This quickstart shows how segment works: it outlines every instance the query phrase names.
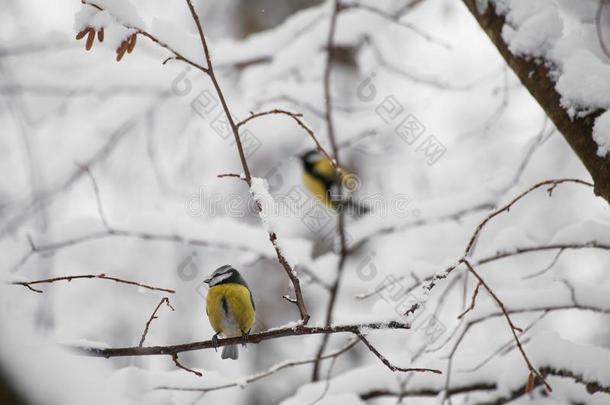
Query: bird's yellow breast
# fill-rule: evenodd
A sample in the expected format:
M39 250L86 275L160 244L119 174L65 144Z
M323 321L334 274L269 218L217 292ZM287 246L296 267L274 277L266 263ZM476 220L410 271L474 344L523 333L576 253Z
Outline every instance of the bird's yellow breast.
M225 336L236 336L249 332L255 320L255 311L249 290L244 285L233 283L223 283L210 288L207 297L207 306L206 310L211 325L216 332L221 333ZM227 330L228 326L234 323L240 330Z
M332 203L330 200L327 189L326 184L319 179L306 172L303 175L303 183L311 195L314 197L324 205L329 208L333 208Z
M304 171L303 178L303 183L310 193L325 206L328 208L336 208L335 202L331 199L330 190L331 184L335 183L339 180L343 180L345 176L350 175L345 169L341 168L341 174L338 176L335 169L330 160L323 158L314 163L310 170L312 172Z

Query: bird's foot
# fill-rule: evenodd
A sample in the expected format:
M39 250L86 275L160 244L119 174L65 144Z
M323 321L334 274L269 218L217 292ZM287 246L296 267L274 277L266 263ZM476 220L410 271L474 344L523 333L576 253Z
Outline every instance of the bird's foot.
M242 338L242 343L241 343L243 347L246 347L247 344L250 331L250 330L247 331L242 333L241 340Z
M219 333L217 333L213 335L211 341L212 339L212 343L215 350L217 353L218 347L218 337Z

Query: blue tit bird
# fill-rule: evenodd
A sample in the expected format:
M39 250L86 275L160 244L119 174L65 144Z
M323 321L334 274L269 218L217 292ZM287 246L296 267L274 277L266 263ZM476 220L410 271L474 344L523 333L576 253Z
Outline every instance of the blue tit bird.
M366 215L371 209L365 205L355 201L348 195L359 187L359 178L342 168L339 175L331 161L314 150L310 150L300 156L304 171L302 181L310 194L325 206L339 212L346 210L350 215L359 216ZM338 193L340 183L347 194L341 195Z
M252 294L246 282L237 270L230 265L224 265L215 270L209 278L203 281L210 286L207 297L206 312L211 325L216 333L213 337L213 341L217 341L219 335L227 337L247 336L255 320L255 306ZM238 358L238 345L223 347L221 358L225 359L229 358L234 360Z

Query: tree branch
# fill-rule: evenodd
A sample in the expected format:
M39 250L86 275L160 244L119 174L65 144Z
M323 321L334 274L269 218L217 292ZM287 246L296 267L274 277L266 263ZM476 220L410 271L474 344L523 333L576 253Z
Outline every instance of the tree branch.
M335 159L332 158L328 152L324 149L312 130L300 119L304 115L300 113L296 113L280 109L273 109L271 110L257 113L253 113L248 117L241 121L236 124L238 128L252 120L260 117L275 114L281 114L286 115L292 118L299 126L305 130L307 134L311 137L314 142L316 146L316 150L322 155L327 158L336 169Z
M154 319L157 319L156 313L164 302L172 311L176 311L175 310L171 305L168 298L164 296L161 300L151 315L149 319L146 323L145 328L142 335L138 346L141 347L143 346L145 339L149 329L150 325Z
M497 13L494 6L490 4L484 13L479 13L476 6L477 0L463 0L463 2L496 47L506 62L513 70L523 84L537 101L561 133L592 176L595 184L594 189L595 194L602 197L610 203L610 159L597 156L597 145L592 136L593 127L595 120L602 112L598 110L584 117L571 117L561 105L561 97L555 88L555 83L550 72L553 68L548 60L538 63L533 58L527 59L513 55L502 37L502 33L505 23L505 17Z
M327 130L327 134L333 151L335 167L337 168L337 175L339 179L340 169L339 150L335 135L333 119L331 87L330 78L331 80L334 40L338 16L341 10L339 0L332 0L332 8L329 23L329 28L326 47L326 58L323 79L323 87L325 102L325 119ZM338 261L336 278L330 290L330 295L326 310L325 323L328 327L332 323L334 306L336 302L343 272L348 253L347 243L345 231L345 210L341 210L338 215L337 232L340 243L339 261ZM321 343L318 349L317 358L321 357L325 350L329 339L329 335L324 335ZM319 373L320 361L314 363L312 375L312 380L316 382L319 378ZM337 192L338 196L342 196L342 181L337 181Z
M174 352L171 356L174 363L177 367L194 374L198 376L198 377L202 377L203 375L202 373L195 370L189 368L181 364L178 359L178 354Z
M316 357L308 359L282 362L273 366L267 370L245 377L239 379L239 383L235 382L202 388L191 388L163 386L156 388L160 390L169 390L193 392L200 392L205 393L235 387L242 387L245 385L261 380L282 370L288 368L312 363L316 361ZM342 348L334 352L326 354L321 358L322 360L333 359L348 351L352 348L359 342L359 338L354 338Z
M503 303L477 272L474 269L467 259L462 259L460 262L466 265L467 269L474 275L482 286L489 294L497 304L501 310L509 326L519 350L527 366L530 373L535 375L545 386L549 391L553 391L551 387L546 381L541 373L533 366L522 345L517 334L517 331L523 331L515 325L512 320Z
M558 179L542 181L536 184L520 194L507 204L486 217L477 227L470 240L465 250L464 257L469 256L472 254L481 231L490 220L504 212L508 212L513 205L528 194L537 189L546 186L550 186L547 190L550 197L553 191L557 185L564 183L574 183L583 185L593 187L593 184L582 180L564 178L566 179Z
M156 291L161 291L173 294L176 292L171 289L162 288L127 280L125 280L109 276L104 273L96 275L91 274L85 275L80 275L66 276L47 279L24 282L9 282L10 285L20 285L38 293L43 293L43 291L30 287L33 285L48 283L52 283L60 281L66 281L71 282L72 280L85 279L102 279L135 286Z
M244 174L246 182L251 189L252 186L252 178L241 141L238 126L234 120L216 76L207 43L205 35L202 28L200 20L193 5L191 0L186 0L189 9L198 31L207 65L207 69L203 71L208 75L214 87L234 137ZM274 247L279 261L292 283L297 301L296 304L300 313L300 317L304 324L308 322L310 317L305 304L300 285L300 280L281 252L276 241L278 236L273 232L269 232L269 238ZM258 203L257 207L260 212L261 207Z
M403 372L429 372L437 374L443 374L440 370L436 369L422 368L406 368L398 367L394 365L375 348L362 333L358 331L356 335L378 359L392 371L394 372L398 371Z
M248 335L244 337L235 337L219 339L217 341L211 340L167 346L133 347L114 348L80 347L77 349L86 354L96 357L103 357L107 358L114 357L137 356L171 355L183 352L207 349L214 349L225 346L246 343L257 344L263 341L285 337L310 335L344 333L351 333L355 335L363 329L377 329L381 330L390 329L410 329L410 325L396 322L390 322L388 323L377 323L323 326L308 326L301 324L294 326L288 326L276 329L272 329L262 332Z

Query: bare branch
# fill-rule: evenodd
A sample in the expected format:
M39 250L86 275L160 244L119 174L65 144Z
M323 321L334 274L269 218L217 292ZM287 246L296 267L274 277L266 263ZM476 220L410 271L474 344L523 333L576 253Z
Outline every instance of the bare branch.
M436 369L422 368L406 368L398 367L394 365L377 350L368 340L364 335L358 331L356 334L358 337L376 357L393 372L399 371L402 372L429 372L437 374L443 374L440 370Z
M333 152L335 165L338 175L341 166L339 156L339 150L334 130L332 105L331 84L332 63L333 59L334 39L338 16L341 10L339 0L333 0L326 46L326 58L323 79L323 86L325 106L325 118L327 133ZM340 246L339 258L335 280L331 287L329 299L326 310L325 323L327 326L331 325L333 317L333 312L339 291L340 284L348 251L345 230L345 211L341 210L338 215L337 232L339 238ZM325 350L329 339L329 335L324 335L321 343L318 349L317 357L321 357ZM313 364L312 380L316 382L319 378L319 371L320 361ZM342 197L342 183L340 180L337 185L337 194Z
M511 339L502 345L485 359L476 365L468 369L461 369L457 371L464 372L473 372L478 370L490 361L499 354L508 352L516 347L514 340ZM544 310L542 314L535 319L523 329L523 333L522 336L531 329L538 322L551 312L550 310ZM469 322L466 326L465 330L469 329L473 325L478 322ZM509 310L509 314L514 312ZM459 346L459 341L455 344ZM503 314L498 314L499 317ZM456 352L453 349L452 353Z
M16 281L7 283L13 285L20 285L38 293L42 293L44 291L32 288L32 285L36 285L46 283L52 283L60 281L66 281L71 282L72 280L85 279L100 279L112 281L119 283L131 285L155 291L161 291L173 294L176 292L171 289L156 287L132 281L121 279L114 277L108 276L104 273L93 275L95 274L82 275L77 275L58 277L41 280L30 281L26 282L20 282Z
M341 2L340 5L341 11L352 9L361 9L381 17L398 25L409 29L425 40L440 46L448 50L452 49L451 44L430 34L413 24L405 21L401 21L401 18L404 12L401 9L397 14L392 14L378 8L368 5L356 2L348 3Z
M518 328L513 322L503 303L475 270L470 263L466 259L462 259L460 262L466 265L467 269L477 278L480 283L490 295L501 309L513 335L518 348L527 366L529 371L539 378L548 390L552 392L552 389L539 371L535 369L524 350L517 334L517 331L522 332L522 329Z
M362 329L390 330L399 329L410 329L410 325L396 322L390 322L388 323L376 323L341 325L325 326L308 326L301 324L268 330L263 332L242 336L219 339L217 341L211 340L167 346L133 347L113 348L85 347L76 348L84 353L96 357L103 357L107 358L114 357L137 356L171 355L177 353L207 349L214 349L225 346L246 343L256 344L263 341L285 337L324 334L350 333L354 335Z
M24 208L17 214L9 218L4 219L0 231L0 238L16 229L21 223L29 218L39 207L43 207L49 204L57 195L73 186L85 173L81 169L77 169L57 185L53 187L48 191L42 194L38 195L30 201L21 203ZM107 140L91 157L81 164L91 168L96 164L104 160L120 143L124 139L132 132L142 118L146 117L150 112L156 110L160 104L168 99L170 91L166 91L161 94L141 113L136 116L130 117L120 124L116 128L109 136Z
M269 115L274 114L281 114L286 115L292 118L300 127L304 129L314 142L316 146L316 150L322 155L327 158L336 169L338 168L334 160L330 155L322 146L316 137L313 131L301 120L302 114L279 109L275 109L271 110L257 113L251 113L251 115L245 119L241 121L236 124L238 128L252 120L260 117Z
M585 242L563 243L545 245L526 247L519 247L504 251L498 251L495 255L487 256L473 263L476 266L489 263L494 261L519 255L528 253L559 249L560 250L598 249L605 250L610 250L610 244L605 244L594 241Z
M245 385L261 380L274 374L284 369L312 363L316 361L316 358L310 358L308 359L282 362L273 366L267 370L245 377L240 378L238 383L236 382L220 385L202 388L189 388L164 386L156 388L160 390L172 390L179 391L200 392L205 393L235 387L242 387ZM321 358L322 360L331 359L335 359L355 346L360 340L357 338L353 338L343 347L337 351L326 354Z
M171 305L168 298L164 296L161 300L151 315L149 319L146 323L145 328L142 335L138 346L141 347L143 346L145 339L149 329L150 325L154 319L157 319L156 313L164 302L172 311L176 311L175 310Z
M108 222L104 212L100 194L99 187L95 178L92 172L88 166L82 165L77 163L77 166L82 170L86 172L92 184L95 195L98 210L98 214L104 226L107 230L111 229Z
M471 303L469 307L463 312L459 315L458 314L458 319L462 319L467 313L474 309L477 295L478 295L480 288L482 286L482 282L478 282L471 299Z
M477 0L463 0L463 2L493 43L506 62L519 78L522 83L537 101L583 163L591 175L595 183L594 190L595 194L610 202L610 160L597 155L597 145L592 136L593 126L596 119L603 111L599 109L585 116L572 117L561 103L561 96L556 89L555 82L551 73L555 68L551 61L537 58L527 58L515 55L510 51L503 37L505 22L505 17L499 14L492 3L483 13L477 11Z
M223 174L218 174L217 177L220 178L224 178L228 177L237 178L245 181L245 179L241 174L233 173L225 173Z
M194 374L198 376L198 377L202 377L204 375L200 372L186 367L179 362L177 353L173 353L171 356L174 363L177 367Z
M432 224L450 221L459 221L464 217L482 211L487 211L496 207L492 201L480 203L472 207L461 209L454 212L436 217L419 219L401 224L388 226L375 230L352 244L351 250L353 251L357 249L365 243L375 237L415 228L426 226Z
M112 237L123 237L142 240L143 241L162 241L174 243L186 244L192 246L199 246L242 251L256 253L249 247L245 245L233 245L228 243L198 239L194 239L180 235L174 234L161 234L114 228L79 236L69 239L44 245L37 246L30 240L31 249L11 268L10 272L14 273L20 269L29 259L35 255L55 251L89 242Z
M436 397L442 393L442 391L436 388L424 388L401 391L392 391L385 389L373 390L361 393L359 395L361 399L366 401L378 398L389 397L397 397L401 398L412 397ZM451 388L448 393L448 397L455 395L465 394L482 391L485 392L497 390L496 384L482 383L473 383L466 385L459 385Z
M555 255L550 264L546 266L546 267L534 273L528 275L521 278L522 280L534 278L546 273L548 271L553 267L555 266L563 252L567 249L565 248L560 248Z
M508 212L513 205L528 194L537 189L542 187L549 186L547 190L550 197L554 189L557 185L565 183L572 183L579 184L591 187L595 187L590 183L582 180L565 178L565 179L546 180L536 184L520 194L503 207L495 211L484 219L477 227L468 244L465 251L464 256L470 256L474 249L477 240L483 228L490 220L504 212Z

